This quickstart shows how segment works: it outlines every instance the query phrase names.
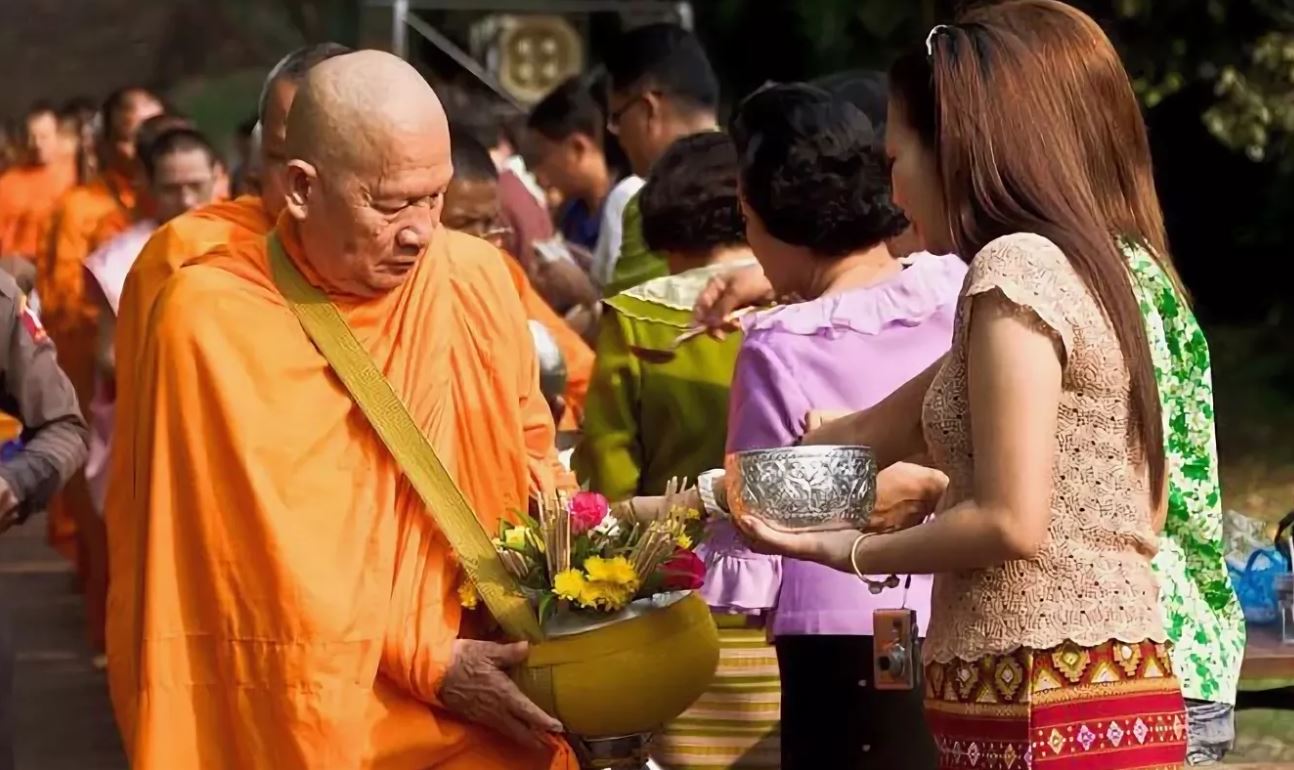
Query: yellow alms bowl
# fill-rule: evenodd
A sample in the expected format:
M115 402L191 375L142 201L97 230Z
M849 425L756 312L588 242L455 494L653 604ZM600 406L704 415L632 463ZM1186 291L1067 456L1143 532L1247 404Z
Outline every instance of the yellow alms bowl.
M525 694L545 711L562 722L568 732L587 738L618 736L653 731L682 713L709 688L719 660L718 632L708 607L698 595L692 593L665 606L652 607L649 611L625 614L625 618L585 631L555 637L531 646L528 661L512 675Z

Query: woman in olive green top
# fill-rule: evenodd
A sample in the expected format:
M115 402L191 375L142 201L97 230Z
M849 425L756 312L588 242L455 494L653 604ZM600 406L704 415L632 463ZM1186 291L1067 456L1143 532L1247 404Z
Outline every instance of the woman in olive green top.
M702 335L678 347L674 355L642 355L635 350L670 351L675 337L692 327L692 307L711 276L755 263L746 242L736 188L736 156L727 137L714 132L681 139L658 161L639 198L644 236L652 250L666 253L672 275L654 279L606 300L597 345L597 361L587 398L582 439L572 463L581 483L613 500L661 494L670 477L690 477L723 464L729 386L740 342L739 334L721 341Z

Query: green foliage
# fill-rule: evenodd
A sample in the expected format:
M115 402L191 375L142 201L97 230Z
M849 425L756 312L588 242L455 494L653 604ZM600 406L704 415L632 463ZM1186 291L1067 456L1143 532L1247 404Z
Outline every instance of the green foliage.
M1139 96L1149 109L1170 96L1197 85L1213 89L1217 101L1200 117L1219 140L1255 160L1294 156L1294 9L1288 0L1069 0L1098 19L1118 45ZM895 2L888 0L795 0L793 7L800 24L799 34L811 45L808 77L840 69L882 65L920 39L935 22L951 17L955 3L942 0ZM715 17L719 23L740 23L742 0L723 0L724 11Z

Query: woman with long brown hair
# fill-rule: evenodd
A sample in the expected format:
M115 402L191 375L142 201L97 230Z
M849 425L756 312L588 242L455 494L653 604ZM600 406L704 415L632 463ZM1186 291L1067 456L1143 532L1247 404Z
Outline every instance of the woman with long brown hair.
M946 768L1076 765L1095 770L1179 767L1185 758L1186 727L1181 694L1168 657L1151 566L1164 496L1165 467L1160 404L1146 332L1125 256L1115 238L1127 225L1111 204L1124 181L1092 157L1102 125L1086 112L1106 108L1139 122L1115 92L1097 89L1085 69L1096 51L1117 61L1108 40L1088 16L1053 0L1016 0L967 12L954 24L935 27L924 46L894 66L887 145L893 164L894 194L929 250L955 252L971 261L949 356L850 424L850 438L871 444L882 467L925 452L951 479L937 517L897 533L786 535L743 520L747 534L782 552L860 574L937 572L925 656L926 715Z

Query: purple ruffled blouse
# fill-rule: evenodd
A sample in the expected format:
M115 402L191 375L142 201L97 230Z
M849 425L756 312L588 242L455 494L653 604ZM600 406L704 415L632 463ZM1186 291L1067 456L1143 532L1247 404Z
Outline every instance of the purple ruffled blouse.
M950 347L957 298L968 268L958 257L921 254L910 259L904 270L884 282L777 308L748 316L730 394L727 452L792 445L804 432L810 410L859 410L869 408L940 358ZM874 609L915 608L923 633L930 609L931 575L915 575L906 593L903 586L873 595L857 577L813 563L758 554L750 550L730 523L716 519L700 552L709 568L702 594L714 610L749 613L774 609L773 632L777 635L871 635Z

